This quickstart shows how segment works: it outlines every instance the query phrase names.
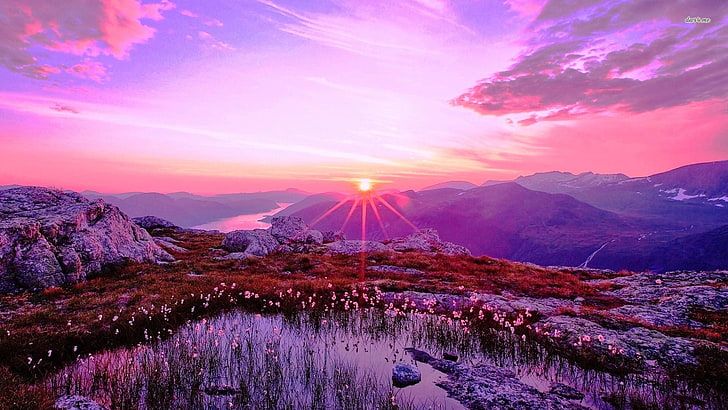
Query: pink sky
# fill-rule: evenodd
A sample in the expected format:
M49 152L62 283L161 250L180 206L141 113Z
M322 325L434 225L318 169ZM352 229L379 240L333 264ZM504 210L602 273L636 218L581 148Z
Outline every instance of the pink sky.
M294 187L311 191L347 189L352 179L367 177L388 188L410 189L448 180L486 181L551 170L647 175L690 163L728 158L728 29L728 2L712 1L655 2L651 1L483 1L407 0L400 2L325 1L317 2L271 1L224 2L108 0L55 2L12 0L0 3L0 15L9 23L0 28L0 184L29 184L108 192L143 191L240 192ZM710 17L709 24L685 23L687 16Z

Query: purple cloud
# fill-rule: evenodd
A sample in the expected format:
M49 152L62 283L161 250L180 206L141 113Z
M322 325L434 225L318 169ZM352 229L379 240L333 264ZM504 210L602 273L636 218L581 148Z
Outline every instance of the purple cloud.
M545 5L529 27L533 34L525 43L527 48L508 70L496 73L453 100L453 104L463 106L487 115L531 114L519 124L530 125L541 120L563 120L586 114L608 110L625 110L631 112L642 112L707 100L728 98L728 37L728 3L719 1L689 1L673 2L635 1L607 2L564 0L552 0ZM692 24L684 22L687 16L700 16L712 19L709 24Z

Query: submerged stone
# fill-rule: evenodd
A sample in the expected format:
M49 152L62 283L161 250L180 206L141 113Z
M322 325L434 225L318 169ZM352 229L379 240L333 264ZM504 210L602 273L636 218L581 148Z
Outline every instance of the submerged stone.
M557 395L564 398L569 399L580 400L584 398L584 394L578 390L570 386L560 383L553 383L550 388L550 393Z
M102 406L94 401L86 397L77 395L68 395L59 397L55 403L54 408L61 410L107 410L106 407Z
M392 374L392 379L394 386L399 387L405 387L411 385L418 384L421 380L421 374L418 368L410 364L398 363L393 367Z

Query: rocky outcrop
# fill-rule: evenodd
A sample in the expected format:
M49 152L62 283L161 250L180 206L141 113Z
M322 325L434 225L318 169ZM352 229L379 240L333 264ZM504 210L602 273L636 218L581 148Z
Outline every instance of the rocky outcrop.
M486 363L479 363L471 365L436 358L420 350L410 348L406 351L417 361L429 364L435 369L447 375L447 379L435 383L446 390L451 397L459 401L466 407L472 409L576 409L586 408L555 394L542 392L531 386L524 384L512 371Z
M240 230L231 232L226 235L222 243L223 248L228 251L238 253L243 253L254 256L264 256L274 251L280 244L276 239L268 230L259 229L253 230Z
M178 228L173 223L165 219L154 216L145 216L141 217L137 217L132 219L134 223L145 229L150 230L157 229L174 228Z
M713 272L673 272L661 274L643 273L607 280L595 281L595 285L607 282L616 289L604 293L617 297L625 301L627 305L613 310L613 312L634 318L654 326L687 326L693 328L702 328L704 324L691 318L691 311L697 308L709 311L725 311L728 306L728 290L724 285L720 285L728 275L727 271L717 271Z
M271 235L281 244L296 243L319 244L323 244L323 234L319 231L311 229L302 218L287 216L280 216L271 218L271 226L269 230Z
M222 259L245 259L251 256L264 256L274 251L287 252L309 252L312 248L323 244L323 234L319 231L311 229L301 218L285 216L271 218L271 227L267 229L241 230L230 232L226 235L222 243L222 248L232 253Z
M424 229L402 238L395 239L390 242L389 246L392 250L400 252L413 251L444 254L449 255L471 255L470 251L465 247L441 240L437 231L433 229Z
M345 254L349 255L364 252L368 253L375 252L382 252L390 250L386 245L380 242L374 241L348 240L340 240L327 245L329 251L333 253Z
M133 223L119 209L100 200L90 202L79 194L36 187L21 187L0 192L0 292L12 292L24 289L37 289L77 282L112 265L130 261L141 262L170 261L172 257L157 245L146 231Z

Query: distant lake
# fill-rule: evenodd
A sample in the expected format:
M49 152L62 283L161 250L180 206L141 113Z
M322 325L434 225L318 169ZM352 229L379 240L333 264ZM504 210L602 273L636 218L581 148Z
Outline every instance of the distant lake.
M266 222L262 222L261 219L275 214L287 208L292 203L278 203L278 208L268 211L262 213L237 215L237 216L222 219L191 227L196 229L211 230L217 230L221 232L228 232L236 230L249 230L261 228L263 229L267 228L271 225Z

